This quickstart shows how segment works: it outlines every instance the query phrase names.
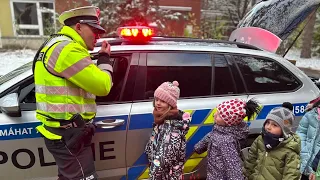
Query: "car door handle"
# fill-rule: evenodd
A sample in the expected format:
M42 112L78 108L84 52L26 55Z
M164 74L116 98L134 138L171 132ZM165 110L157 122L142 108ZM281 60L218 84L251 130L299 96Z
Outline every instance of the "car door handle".
M109 129L117 127L123 125L125 122L125 120L121 119L106 119L99 121L95 122L95 124L98 128Z

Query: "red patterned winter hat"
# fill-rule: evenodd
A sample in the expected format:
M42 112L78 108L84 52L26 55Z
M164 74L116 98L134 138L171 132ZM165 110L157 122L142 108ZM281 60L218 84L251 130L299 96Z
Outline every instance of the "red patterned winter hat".
M217 106L219 113L221 117L226 123L229 126L237 125L241 123L242 121L246 116L246 109L245 111L246 102L240 99L232 99L234 100L225 101L220 104Z

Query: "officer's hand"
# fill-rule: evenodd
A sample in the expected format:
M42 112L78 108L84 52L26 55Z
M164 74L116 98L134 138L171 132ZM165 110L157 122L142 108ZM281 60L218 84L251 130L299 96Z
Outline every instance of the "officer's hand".
M107 41L103 41L102 44L101 48L99 52L100 53L107 53L110 57L110 45Z

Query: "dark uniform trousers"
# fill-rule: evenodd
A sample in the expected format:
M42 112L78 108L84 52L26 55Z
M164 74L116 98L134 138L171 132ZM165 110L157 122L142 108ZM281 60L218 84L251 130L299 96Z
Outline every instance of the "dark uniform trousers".
M45 143L48 150L53 156L55 160L58 167L58 174L59 180L96 180L98 177L95 170L94 161L91 145L91 141L92 139L93 133L89 133L84 134L83 132L85 128L71 128L67 129L59 129L59 133L63 138L60 140L51 140L44 138Z

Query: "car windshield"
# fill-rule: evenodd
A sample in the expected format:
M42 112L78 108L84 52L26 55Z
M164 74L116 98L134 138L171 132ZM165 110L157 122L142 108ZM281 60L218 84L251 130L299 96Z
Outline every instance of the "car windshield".
M34 62L30 61L32 62L29 62L10 72L0 77L0 85L1 85L6 82L12 79L25 72L26 72L32 68L32 63Z

